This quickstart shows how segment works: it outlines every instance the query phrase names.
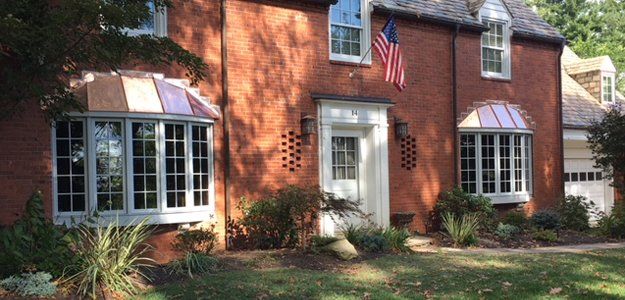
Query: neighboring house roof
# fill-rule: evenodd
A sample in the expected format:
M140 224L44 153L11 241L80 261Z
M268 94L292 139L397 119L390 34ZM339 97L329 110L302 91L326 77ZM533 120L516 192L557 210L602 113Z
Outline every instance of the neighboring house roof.
M570 62L565 65L566 72L571 75L584 73L594 71L617 72L609 56L601 56L585 59L580 59L574 62Z
M585 128L589 126L593 120L598 120L602 118L607 108L587 90L570 75L583 73L593 71L600 71L615 72L616 70L611 60L608 56L603 56L586 59L582 59L572 51L569 47L565 47L561 58L562 66L562 82L563 124L565 128ZM616 102L624 102L625 98L620 92L616 91L615 96Z
M563 106L562 110L564 127L571 128L584 128L589 126L591 121L601 119L606 110L606 108L582 86L565 72L562 72L562 100Z
M412 15L423 19L458 24L468 27L479 28L483 30L487 29L479 20L475 13L483 3L485 1L479 0L372 0L373 7L391 12ZM514 36L526 37L550 41L560 42L566 39L560 34L550 25L539 17L535 12L524 4L522 0L503 0L512 15L512 21L511 28Z

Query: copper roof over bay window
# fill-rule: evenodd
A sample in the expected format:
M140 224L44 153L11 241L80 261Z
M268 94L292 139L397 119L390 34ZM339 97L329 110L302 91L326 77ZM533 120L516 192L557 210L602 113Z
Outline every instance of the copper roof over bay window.
M210 104L208 98L199 95L199 90L190 87L188 80L164 78L163 74L131 71L121 71L117 73L83 72L83 78L72 83L72 90L79 100L85 107L88 112L115 112L180 115L216 119L220 118L219 108L215 105Z
M464 129L511 129L530 130L536 128L534 123L525 111L521 110L519 106L510 104L504 101L489 101L485 102L476 102L473 106L469 108L467 112L462 114L461 120L457 128Z

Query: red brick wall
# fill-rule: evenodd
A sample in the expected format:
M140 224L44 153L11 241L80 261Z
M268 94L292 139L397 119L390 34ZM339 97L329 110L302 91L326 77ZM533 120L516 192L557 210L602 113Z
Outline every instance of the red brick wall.
M483 79L480 75L480 41L473 35L461 34L459 40L460 53L458 67L459 89L458 87L459 108L460 112L465 111L474 101L495 100L503 100L520 105L522 109L526 110L536 124L533 139L533 182L534 198L525 206L530 212L540 208L548 207L563 193L562 164L561 158L562 154L561 144L562 134L558 119L559 111L557 77L558 46L554 45L546 45L528 41L512 40L512 61L511 71L512 77L510 81L500 81Z
M52 173L51 154L51 133L48 124L43 115L35 105L27 105L23 113L15 115L12 119L0 121L0 225L10 224L23 213L26 202L36 190L42 190L45 201L45 207L50 217L52 209L51 192Z
M299 135L301 113L318 114L310 93L390 98L396 105L389 109L389 157L391 212L416 211L414 228L423 231L427 216L441 191L454 185L454 150L451 69L451 28L401 19L397 21L406 67L407 89L399 94L391 84L383 81L382 68L376 56L371 66L362 68L353 79L348 77L354 66L329 62L328 31L328 7L312 4L294 4L287 1L262 1L228 0L228 44L231 115L231 198L234 202L242 196L257 198L264 192L287 184L319 184L318 142L316 134L302 146L301 167L292 172L283 167L281 147L282 136L292 131ZM559 194L561 189L560 142L557 96L557 48L548 45L523 41L513 41L512 81L502 82L482 79L480 75L480 40L478 34L462 33L458 41L458 110L463 112L472 102L490 99L504 100L521 105L538 123L534 143L534 182L535 198L528 207L532 209L546 205ZM10 204L0 214L0 221L7 224L36 186L41 186L50 200L50 151L49 130L41 118L0 123L0 187L0 202ZM221 104L221 74L219 1L180 1L168 13L169 36L186 48L201 56L210 65L210 75L200 84L201 94L208 95L213 103ZM416 139L417 162L414 170L401 169L401 150L399 141L395 139L392 121L395 116L408 122L411 136ZM225 205L223 183L223 157L222 120L215 125L215 170L218 228L223 235ZM165 67L160 70L145 66L138 69L164 72L167 77L183 76L182 69ZM154 243L165 248L176 229L167 227ZM387 16L374 15L372 22L372 36L384 25Z

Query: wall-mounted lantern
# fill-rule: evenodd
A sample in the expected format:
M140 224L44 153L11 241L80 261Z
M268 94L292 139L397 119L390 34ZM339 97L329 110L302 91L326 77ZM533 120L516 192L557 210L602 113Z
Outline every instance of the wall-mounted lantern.
M305 136L309 135L314 134L317 132L317 124L316 119L315 117L311 115L306 113L302 113L301 121L301 134Z
M408 136L408 123L398 118L395 118L395 136L400 139L405 138Z

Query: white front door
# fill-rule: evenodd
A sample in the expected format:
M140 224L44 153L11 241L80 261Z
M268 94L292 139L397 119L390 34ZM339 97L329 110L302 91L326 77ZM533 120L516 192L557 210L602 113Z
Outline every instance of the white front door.
M361 201L361 209L366 212L366 204L364 192L361 191L364 180L364 176L363 151L365 147L363 143L363 130L333 130L332 138L331 159L331 176L329 187L329 191L341 197L356 201ZM352 223L360 221L354 218L342 221Z

